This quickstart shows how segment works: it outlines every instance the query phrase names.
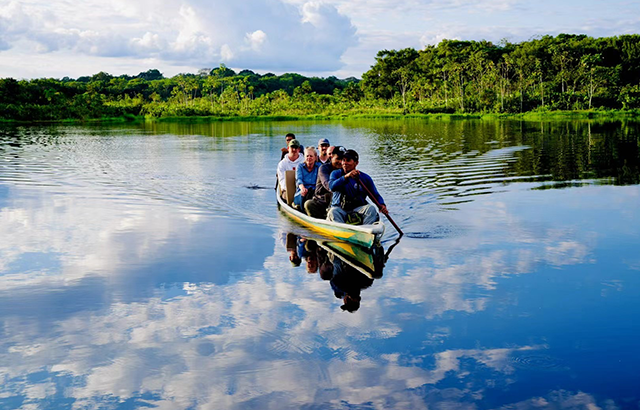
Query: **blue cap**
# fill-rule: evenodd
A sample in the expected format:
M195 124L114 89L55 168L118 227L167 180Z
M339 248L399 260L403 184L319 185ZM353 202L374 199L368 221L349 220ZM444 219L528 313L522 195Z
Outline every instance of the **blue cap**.
M328 139L324 138L323 138L318 141L318 146L323 145L321 144L326 144L330 145L330 143Z

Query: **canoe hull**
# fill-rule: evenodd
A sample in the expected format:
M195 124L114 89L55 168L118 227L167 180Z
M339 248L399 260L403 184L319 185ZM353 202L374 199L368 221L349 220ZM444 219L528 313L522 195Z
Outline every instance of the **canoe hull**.
M325 237L348 242L367 248L371 248L376 242L379 242L384 232L384 224L381 222L377 222L371 225L350 225L311 217L288 206L282 199L279 194L279 190L277 190L277 198L280 210L293 220L311 230Z

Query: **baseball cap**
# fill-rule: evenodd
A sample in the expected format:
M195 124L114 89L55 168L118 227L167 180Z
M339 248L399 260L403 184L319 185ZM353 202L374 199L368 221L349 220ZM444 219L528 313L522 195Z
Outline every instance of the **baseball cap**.
M342 146L335 146L332 152L332 155L337 155L338 157L338 159L342 159L347 149Z
M323 145L323 144L330 145L330 143L328 139L327 138L323 138L318 141L318 146Z
M344 158L346 159L350 159L355 161L359 161L359 158L358 154L355 150L349 149L344 154Z
M299 148L300 146L300 144L298 140L296 139L294 139L290 141L288 145L290 147Z

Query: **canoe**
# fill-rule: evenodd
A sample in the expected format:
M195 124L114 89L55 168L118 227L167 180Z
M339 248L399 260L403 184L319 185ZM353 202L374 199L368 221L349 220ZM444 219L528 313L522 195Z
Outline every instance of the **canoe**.
M280 192L280 188L277 188L276 193L279 209L294 221L319 234L327 238L331 238L361 246L370 249L375 243L379 243L385 228L384 224L380 221L370 225L353 225L335 222L324 219L314 218L289 206L281 197Z

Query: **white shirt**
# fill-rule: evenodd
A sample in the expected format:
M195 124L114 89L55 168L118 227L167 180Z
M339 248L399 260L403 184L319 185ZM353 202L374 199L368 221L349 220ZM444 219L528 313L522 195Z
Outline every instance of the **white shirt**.
M290 161L288 153L279 163L277 167L277 175L281 189L281 190L285 190L286 186L285 179L285 171L291 170L295 170L299 166L304 163L304 159L302 155L298 153L298 158L294 161Z

